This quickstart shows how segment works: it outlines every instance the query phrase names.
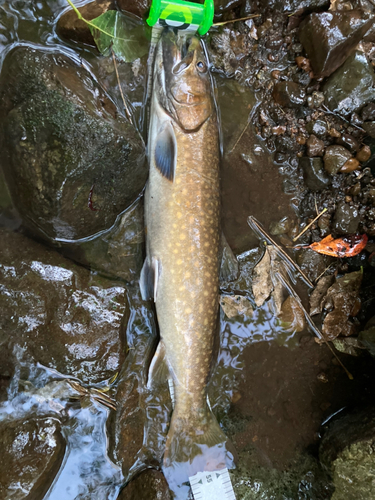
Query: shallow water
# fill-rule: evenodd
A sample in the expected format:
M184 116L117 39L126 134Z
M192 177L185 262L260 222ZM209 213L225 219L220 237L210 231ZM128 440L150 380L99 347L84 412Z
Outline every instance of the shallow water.
M229 319L221 312L218 357L209 386L209 397L212 408L235 445L242 465L251 476L247 484L248 490L257 493L265 471L276 475L281 485L283 473L297 467L295 463L302 456L317 457L320 424L334 413L350 405L358 406L374 396L373 379L375 370L372 362L365 358L360 367L354 358L345 359L347 366L354 374L354 381L349 381L326 347L315 343L313 333L307 330L297 333L282 326L276 318L272 299L248 316L239 315ZM147 466L157 465L162 458L171 407L167 384L150 391L146 389L147 367L155 348L157 332L152 309L141 301L137 288L127 287L130 317L127 329L127 355L117 380L108 391L113 398L117 392L117 416L88 396L77 399L77 394L66 385L65 375L27 362L20 352L18 367L8 387L8 401L1 403L0 420L6 422L34 415L51 416L59 420L66 446L59 470L47 492L38 498L46 500L101 499L116 499L127 475L121 472L130 470L129 480ZM274 165L272 155L249 122L260 98L249 88L239 87L237 83L215 74L224 140L224 155L222 163L222 214L223 228L232 249L238 254L253 248L245 257L249 260L248 273L259 259L258 240L247 225L247 217L252 214L267 228L284 217L297 218L293 210L298 192L291 165ZM62 49L76 58L82 57L121 109L116 80L107 59L98 57L93 49L62 42L55 33L56 20L66 6L64 1L0 1L0 47L3 57L15 43L41 44ZM11 229L18 229L21 221L8 201L5 189L0 185L1 207L0 224ZM140 120L145 76L141 69L135 84L124 89L134 108L138 124ZM310 486L306 486L306 496L296 496L285 490L283 498L316 498L308 493ZM241 482L237 476L236 491L239 500L243 497ZM132 71L129 65L123 65L119 73L125 75ZM241 289L241 293L254 305L252 294ZM296 489L302 481L302 477L296 481ZM102 386L110 385L110 381L103 381Z

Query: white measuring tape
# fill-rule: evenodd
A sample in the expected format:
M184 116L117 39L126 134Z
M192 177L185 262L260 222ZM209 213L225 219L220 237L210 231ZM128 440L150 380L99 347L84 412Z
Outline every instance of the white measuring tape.
M209 472L199 472L195 475L189 478L190 483L194 497L194 500L236 500L227 467L219 471Z

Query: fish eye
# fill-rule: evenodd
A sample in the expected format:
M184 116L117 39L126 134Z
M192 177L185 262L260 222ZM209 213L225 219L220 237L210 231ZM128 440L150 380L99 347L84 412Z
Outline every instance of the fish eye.
M198 61L200 62L197 62L196 66L199 72L203 73L207 71L207 65L202 61Z

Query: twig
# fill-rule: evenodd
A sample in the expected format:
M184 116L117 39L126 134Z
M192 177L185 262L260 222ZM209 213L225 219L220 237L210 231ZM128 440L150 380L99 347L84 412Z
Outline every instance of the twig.
M333 264L331 264L333 263L329 264L319 276L314 280L316 284L318 281L326 272Z
M260 101L259 101L255 103L249 114L249 116L246 125L242 131L240 135L235 143L233 147L229 152L230 153L232 153L242 138L250 123L255 113L255 112L260 104Z
M229 23L233 23L239 21L243 21L248 20L254 18L256 18L261 16L261 14L254 14L246 17L223 21L222 22L214 23L213 26L219 26L224 25Z
M258 222L253 216L248 216L248 223L251 228L256 233L265 239L268 243L273 245L277 251L279 255L291 265L293 269L297 271L301 276L303 280L310 288L314 288L314 286L301 269L291 258L265 231Z
M299 297L291 286L287 282L284 278L279 272L275 272L275 276L279 279L284 286L297 302L299 306L304 314L307 322L310 327L317 337L324 341L327 346L335 358L344 370L350 380L353 380L353 375L349 372L333 349L329 344L327 340L323 334L316 326L312 320L309 314L304 307Z
M350 125L354 127L363 132L366 132L363 128L345 119L344 117L337 113L333 112L327 108L323 103L321 106L321 108L325 113L333 115Z
M117 66L115 55L113 50L111 49L113 60L115 70L118 84L120 92L126 113L131 124L132 122L132 117L128 108L122 89L118 71Z
M311 227L317 219L327 211L327 208L324 208L320 214L319 214L297 235L292 241L295 242Z

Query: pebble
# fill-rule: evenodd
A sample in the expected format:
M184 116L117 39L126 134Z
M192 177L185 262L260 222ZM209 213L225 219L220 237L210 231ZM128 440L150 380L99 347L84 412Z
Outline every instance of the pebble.
M346 162L348 160L352 157L351 153L347 149L342 146L337 145L327 146L323 160L324 160L324 167L327 172L332 175L336 174Z
M318 119L314 121L310 121L306 126L306 130L311 134L317 135L320 136L326 134L328 127L326 122L322 120Z
M340 202L338 206L335 213L333 221L333 227L336 232L344 235L349 234L353 234L357 232L360 219L360 215L357 207L348 204L344 202Z
M339 172L342 173L349 173L353 171L358 170L360 167L360 165L359 161L355 158L349 158L345 163L340 169Z
M369 146L367 145L365 145L359 150L356 156L356 159L360 162L364 162L368 161L371 155L371 150Z
M313 108L317 108L321 106L324 102L325 98L323 92L315 91L311 94L313 95L308 96L307 100L308 104L308 107Z
M295 61L298 67L304 71L309 72L311 71L311 67L309 59L306 58L301 56L297 56L299 57L296 57Z
M351 196L358 196L361 191L361 184L362 183L358 182L351 187L349 192Z
M344 134L337 140L337 144L339 144L345 147L351 151L353 153L357 152L360 148L360 144L357 139L355 139L352 135L348 134Z
M332 137L340 138L341 137L341 133L334 128L333 127L328 130L328 134Z
M327 187L330 183L329 177L324 170L323 165L322 159L318 157L311 158L309 157L303 157L299 159L299 164L302 169L303 173L304 180L307 188L313 191L319 191Z
M312 134L308 139L306 144L307 146L307 155L310 157L323 156L325 146L323 141Z

